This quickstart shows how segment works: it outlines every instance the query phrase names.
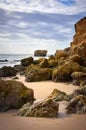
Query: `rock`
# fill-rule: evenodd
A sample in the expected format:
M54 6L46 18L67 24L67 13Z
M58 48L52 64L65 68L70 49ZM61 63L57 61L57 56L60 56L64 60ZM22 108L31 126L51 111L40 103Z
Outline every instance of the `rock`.
M65 53L69 55L70 55L71 50L70 52L71 48L69 47L68 47L63 50L64 52Z
M73 97L68 100L68 104L66 108L67 109L67 113L72 113L85 114L86 112L86 86L82 86L84 87L78 89L73 92L72 96Z
M80 65L71 61L67 61L69 62L65 62L63 65L59 66L58 67L58 68L54 70L52 76L52 80L56 82L61 81L61 82L64 81L68 81L72 80L71 73L72 73L76 71L81 71L81 69L82 69Z
M0 77L7 77L12 76L16 76L16 72L13 67L9 67L5 66L1 68L0 69Z
M25 67L21 65L15 65L14 68L16 71L16 72L20 72L25 71Z
M51 58L50 56L48 60L49 68L53 68L57 67L58 63L58 60L54 57L56 56L52 56Z
M57 50L55 54L55 58L58 59L60 59L62 57L68 57L68 54L66 53L62 50Z
M86 113L86 96L80 95L79 95L75 97L69 102L67 107L66 107L68 115L70 113L84 114Z
M73 83L74 85L78 85L78 86L83 82L86 80L86 73L80 72L73 72L71 75L71 76L73 79Z
M74 96L82 95L86 96L86 85L84 86L83 87L78 89L74 91Z
M4 60L0 60L0 62L8 62L8 60L6 59Z
M21 107L23 105L28 102L33 103L34 99L34 95L33 90L26 87L20 82L11 80L6 81L2 80L0 80L0 111L7 111L5 110L16 108L16 109Z
M71 55L76 54L78 54L81 58L82 56L83 61L84 59L84 63L86 66L86 25L85 27L86 23L86 17L85 17L79 21L75 24L75 31L76 33L73 38L73 42L71 44Z
M57 117L58 115L59 104L51 99L46 99L48 100L44 100L36 102L32 105L28 104L25 105L19 110L18 115L21 116L36 117L50 117L48 118L53 117Z
M64 92L62 92L56 89L54 89L52 93L46 98L51 99L55 101L63 101L66 95L66 93Z
M72 61L77 63L81 65L83 64L83 60L78 54L74 54L76 55L70 56L70 60L72 60Z
M33 61L33 57L29 57L21 60L21 65L25 67L30 65L33 64L34 60Z
M42 81L49 80L51 79L52 71L52 70L48 68L43 68L45 69L39 69L35 70L35 69L31 71L29 71L26 75L26 79L24 79L28 82Z
M47 54L47 50L35 50L34 55L35 56L46 56Z
M39 66L42 68L48 68L49 67L48 60L47 59L43 59L40 63Z

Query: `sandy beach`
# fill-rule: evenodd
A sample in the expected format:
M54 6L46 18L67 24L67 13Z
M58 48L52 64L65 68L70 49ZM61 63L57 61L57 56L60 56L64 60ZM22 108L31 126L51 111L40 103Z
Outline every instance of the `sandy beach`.
M59 110L59 114L58 118L40 118L26 117L22 117L16 116L17 110L12 110L5 112L1 112L0 115L0 130L42 130L46 129L53 130L84 130L86 129L86 125L85 121L86 119L86 115L80 115L76 114L66 115L65 112L65 101L61 102ZM71 94L74 90L75 89L79 88L78 87L73 85L70 83L56 83L51 81L39 82L28 83L24 81L26 79L23 76L21 77L19 77L18 81L22 81L25 85L26 86L33 89L34 91L34 95L36 99L41 99L45 98L56 88L67 93L67 94Z

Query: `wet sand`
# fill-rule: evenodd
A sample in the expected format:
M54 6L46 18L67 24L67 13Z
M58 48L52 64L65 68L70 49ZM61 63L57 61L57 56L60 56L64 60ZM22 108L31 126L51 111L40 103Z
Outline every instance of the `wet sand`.
M26 117L20 117L16 116L17 110L12 110L5 112L1 112L0 115L0 130L45 130L43 129L48 130L48 129L51 130L86 130L86 115L80 115L76 114L66 115L65 112L65 101L61 102L60 106L59 110L60 109L58 118L42 118ZM71 94L74 90L75 89L77 89L77 86L74 86L70 83L57 83L50 81L40 82L28 83L23 80L26 79L22 76L23 77L19 77L18 81L22 81L26 86L33 89L34 90L34 94L36 99L41 99L45 98L56 88L67 93L67 94Z

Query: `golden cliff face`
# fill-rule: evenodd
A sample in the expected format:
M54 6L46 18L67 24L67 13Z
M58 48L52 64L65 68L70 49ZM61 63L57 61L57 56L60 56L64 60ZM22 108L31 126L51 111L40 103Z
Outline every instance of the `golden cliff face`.
M79 54L79 56L81 56L85 61L86 59L86 17L85 17L79 21L75 24L75 32L76 32L73 38L73 42L71 44L71 55L75 54Z

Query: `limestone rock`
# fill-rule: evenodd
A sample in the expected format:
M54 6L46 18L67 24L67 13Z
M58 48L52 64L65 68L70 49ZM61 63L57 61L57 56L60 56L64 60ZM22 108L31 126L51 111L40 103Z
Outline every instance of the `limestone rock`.
M46 56L47 54L47 50L35 50L34 55L35 56Z
M54 89L52 93L46 98L51 99L55 101L63 101L66 95L66 93L64 92L59 91L61 90Z
M0 77L7 77L12 76L16 76L16 72L14 68L13 67L9 67L5 66L1 68L0 69Z
M76 33L73 38L73 42L71 44L71 55L76 54L77 54L82 57L86 65L86 17L85 17L79 21L75 24L75 31Z
M34 60L33 61L33 57L29 57L21 60L21 65L25 67L25 66L29 66L29 65L33 64Z
M86 86L85 86L79 89L75 90L72 96L72 100L70 97L70 100L68 102L67 108L66 106L67 112L68 114L71 113L86 114Z
M48 68L45 68L41 69L36 69L35 71L35 69L31 71L31 69L26 75L26 79L24 79L28 82L42 81L49 80L51 79L52 71L52 70Z
M79 85L86 80L86 73L80 72L73 72L71 75L71 76L73 79L73 84L75 85Z
M56 82L61 81L61 82L64 81L68 81L72 79L71 77L71 73L75 72L76 71L81 71L81 66L78 64L74 62L70 61L67 61L69 62L66 62L62 65L58 66L58 68L54 70L52 76L52 80Z
M33 105L27 104L26 104L19 110L18 115L22 116L37 117L50 117L48 118L53 117L57 117L58 115L59 104L51 99L47 99L45 100L39 101L34 103Z
M14 108L19 108L23 105L28 102L32 103L34 100L34 95L33 90L26 87L20 82L9 80L8 81L0 80L0 111L3 111Z

